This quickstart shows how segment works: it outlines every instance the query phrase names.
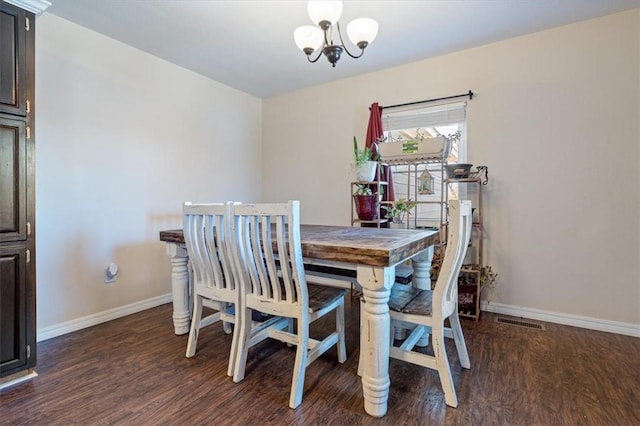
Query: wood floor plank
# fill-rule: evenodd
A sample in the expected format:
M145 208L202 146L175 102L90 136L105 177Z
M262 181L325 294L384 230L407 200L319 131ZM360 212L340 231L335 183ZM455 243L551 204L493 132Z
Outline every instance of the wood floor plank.
M471 361L470 371L460 368L453 343L448 341L446 347L459 400L458 408L446 407L437 372L396 360L390 362L391 385L388 414L382 419L373 419L364 412L360 380L357 374L359 330L359 304L355 302L346 305L347 363L339 364L334 349L308 366L302 405L296 411L288 408L294 349L277 342L265 341L250 350L245 381L235 384L226 374L231 339L218 324L202 330L194 358L185 358L187 337L173 335L170 304L38 343L38 378L0 392L0 425L202 425L206 424L271 425L401 425L640 425L640 339L547 323L545 332L495 323L492 314L484 313L481 322L462 321ZM333 318L324 318L312 328L312 333L329 327Z

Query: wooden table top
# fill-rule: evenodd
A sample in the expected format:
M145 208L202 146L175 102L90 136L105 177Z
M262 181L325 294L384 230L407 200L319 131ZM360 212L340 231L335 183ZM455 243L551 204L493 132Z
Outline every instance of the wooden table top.
M439 242L439 232L435 230L398 230L394 229L317 225L301 225L300 233L303 257L313 259L383 267L395 265L411 257L421 251ZM185 243L182 229L160 231L160 241L174 243Z

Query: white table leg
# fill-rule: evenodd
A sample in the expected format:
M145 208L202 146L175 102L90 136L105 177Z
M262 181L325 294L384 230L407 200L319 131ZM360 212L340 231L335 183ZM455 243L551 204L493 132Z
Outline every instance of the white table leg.
M176 335L183 335L189 333L191 314L191 293L189 289L188 258L187 252L184 246L174 243L166 243L166 252L171 262L171 278L172 290L174 331Z
M431 246L416 255L412 258L413 270L412 285L417 288L424 289L431 289L431 285L430 272L432 260L434 253L434 247Z
M357 279L363 290L364 301L362 305L360 349L363 355L362 381L365 411L372 416L379 417L386 415L390 382L388 373L390 338L390 320L388 304L390 290L395 278L394 267L380 268L357 266Z

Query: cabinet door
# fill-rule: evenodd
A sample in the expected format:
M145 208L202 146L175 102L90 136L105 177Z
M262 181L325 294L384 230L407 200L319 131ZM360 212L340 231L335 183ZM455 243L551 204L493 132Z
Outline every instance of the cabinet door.
M23 116L26 116L26 93L25 80L26 59L24 54L25 50L25 32L26 16L24 10L4 2L0 2L0 112Z
M24 369L27 364L30 353L27 348L26 309L26 249L22 247L6 247L0 246L0 343L0 376Z
M23 121L8 119L0 117L0 242L17 241L24 241L27 237L26 212L26 144L25 125Z

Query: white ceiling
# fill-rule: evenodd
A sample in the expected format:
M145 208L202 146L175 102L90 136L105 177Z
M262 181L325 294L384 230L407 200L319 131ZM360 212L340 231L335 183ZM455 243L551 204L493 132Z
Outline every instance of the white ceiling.
M399 65L562 25L639 7L640 0L391 0L382 1L346 0L340 22L344 28L351 19L368 16L378 21L380 29L377 38L366 50L362 59L352 59L345 54L333 69L324 57L314 64L309 63L293 41L293 31L297 26L310 24L304 0L51 0L53 5L46 11L250 94L264 98L311 86Z

